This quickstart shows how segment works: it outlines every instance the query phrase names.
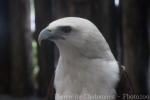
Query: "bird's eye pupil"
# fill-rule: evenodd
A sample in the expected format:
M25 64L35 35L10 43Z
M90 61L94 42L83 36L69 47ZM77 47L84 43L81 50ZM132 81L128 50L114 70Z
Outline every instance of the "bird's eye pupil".
M72 29L70 26L64 26L60 28L62 29L61 30L65 33L70 33Z

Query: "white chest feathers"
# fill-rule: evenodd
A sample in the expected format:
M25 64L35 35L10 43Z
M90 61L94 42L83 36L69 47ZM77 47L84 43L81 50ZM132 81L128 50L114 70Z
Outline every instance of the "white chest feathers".
M92 59L77 59L66 61L65 61L61 59L60 58L58 66L56 70L54 84L55 84L56 92L56 100L114 100L115 98L116 93L115 88L119 80L119 68L117 63L114 59L112 62L112 60Z

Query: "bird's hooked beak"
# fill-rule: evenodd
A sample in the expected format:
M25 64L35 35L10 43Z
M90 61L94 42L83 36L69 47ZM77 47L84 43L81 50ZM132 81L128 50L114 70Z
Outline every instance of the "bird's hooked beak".
M38 39L39 44L41 45L41 44L43 40L51 40L51 41L59 39L64 39L64 37L62 37L59 33L59 32L52 31L47 29L43 29L40 33Z
M41 46L42 39L43 40L49 39L48 38L52 33L46 29L43 29L40 33L38 37L38 41Z

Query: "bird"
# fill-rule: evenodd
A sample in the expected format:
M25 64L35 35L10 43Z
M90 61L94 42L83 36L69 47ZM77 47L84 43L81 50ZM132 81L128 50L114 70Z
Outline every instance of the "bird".
M59 50L60 55L57 66L55 72L54 81L55 96L55 100L116 100L117 91L116 88L120 82L122 78L120 74L121 72L119 65L117 61L113 55L109 46L107 42L100 31L95 24L93 24L90 20L78 17L65 17L56 20L52 22L45 28L40 32L38 39L39 44L41 45L43 40L47 40L51 41L55 43ZM123 80L125 80L124 77Z

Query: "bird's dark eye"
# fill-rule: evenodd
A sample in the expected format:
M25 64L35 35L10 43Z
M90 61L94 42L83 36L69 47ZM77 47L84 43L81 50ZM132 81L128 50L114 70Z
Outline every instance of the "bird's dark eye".
M71 26L62 26L61 25L60 30L65 33L70 33L72 30Z
M51 30L48 30L48 32L51 32Z

